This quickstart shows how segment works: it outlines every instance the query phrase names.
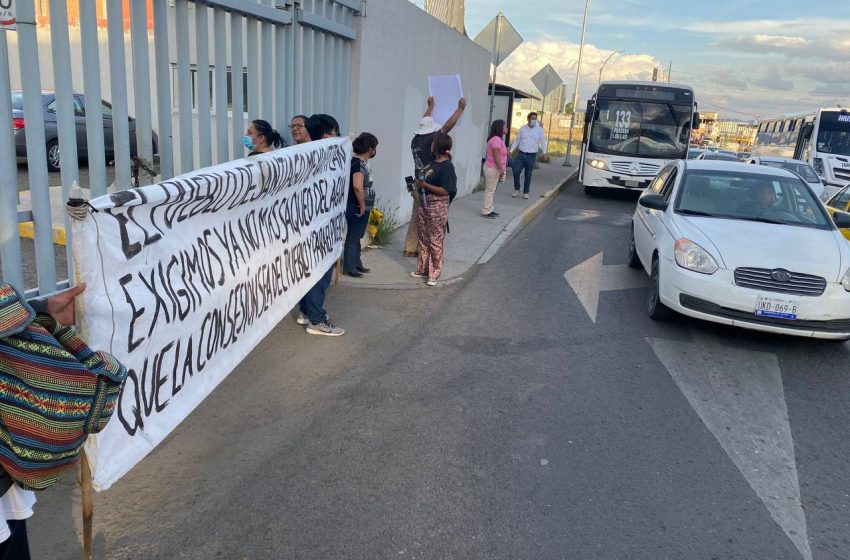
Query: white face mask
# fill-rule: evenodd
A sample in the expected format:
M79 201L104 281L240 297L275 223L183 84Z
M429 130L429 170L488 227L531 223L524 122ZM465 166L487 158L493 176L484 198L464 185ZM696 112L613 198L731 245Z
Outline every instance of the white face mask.
M529 121L529 127L533 128L537 126L537 120L535 119L533 119Z

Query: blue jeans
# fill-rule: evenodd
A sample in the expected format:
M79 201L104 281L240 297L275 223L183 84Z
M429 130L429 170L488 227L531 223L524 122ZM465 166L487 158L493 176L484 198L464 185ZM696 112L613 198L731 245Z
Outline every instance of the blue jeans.
M527 153L520 151L516 159L512 161L512 165L514 182L514 189L519 192L520 188L520 181L519 183L520 173L524 170L525 172L523 190L526 194L530 192L531 179L533 170L537 155L536 153Z
M366 212L361 216L357 216L359 209L357 205L348 205L346 209L347 232L344 245L343 262L343 271L348 272L352 272L363 267L361 259L361 240L366 230L370 213Z
M319 280L305 295L299 302L299 308L300 312L307 316L312 324L319 324L327 319L327 313L323 307L327 288L329 287L333 276L334 268L333 263L325 274Z

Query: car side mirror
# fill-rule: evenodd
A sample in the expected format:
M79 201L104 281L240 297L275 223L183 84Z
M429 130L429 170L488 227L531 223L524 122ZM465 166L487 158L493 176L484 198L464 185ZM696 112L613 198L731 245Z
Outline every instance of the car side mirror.
M642 206L646 208L658 210L664 212L668 207L668 202L662 195L655 193L645 193L639 198L638 203ZM847 218L850 218L849 214Z
M701 121L699 112L695 112L693 115L692 128L694 130L698 130L700 127L700 121Z
M839 229L850 228L850 213L841 211L835 211L833 216L833 220L835 224Z

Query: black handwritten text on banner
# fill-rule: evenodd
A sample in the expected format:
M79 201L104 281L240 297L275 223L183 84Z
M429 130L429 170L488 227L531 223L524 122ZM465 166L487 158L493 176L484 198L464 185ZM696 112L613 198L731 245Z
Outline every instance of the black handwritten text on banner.
M111 351L130 371L116 414L103 432L91 438L87 446L97 490L107 489L155 447L217 386L330 268L342 250L351 148L348 139L329 139L288 148L192 172L158 184L107 195L90 202L96 210L85 221L74 223L73 247L78 278L89 285L80 302L82 328L92 347Z

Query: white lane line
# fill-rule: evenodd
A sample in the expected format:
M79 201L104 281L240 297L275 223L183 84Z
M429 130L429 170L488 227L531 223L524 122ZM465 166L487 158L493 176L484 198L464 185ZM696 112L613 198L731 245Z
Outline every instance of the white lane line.
M693 343L651 338L647 338L654 351L700 418L716 438L767 508L772 517L798 549L805 560L812 558L808 536L806 518L801 504L799 484L793 442L779 365L776 355L726 347L706 336L696 335Z
M603 265L604 254L600 252L596 255L565 272L564 278L574 292L591 319L595 323L597 319L598 304L600 292L633 289L648 285L648 278L640 271L629 268L628 265Z

